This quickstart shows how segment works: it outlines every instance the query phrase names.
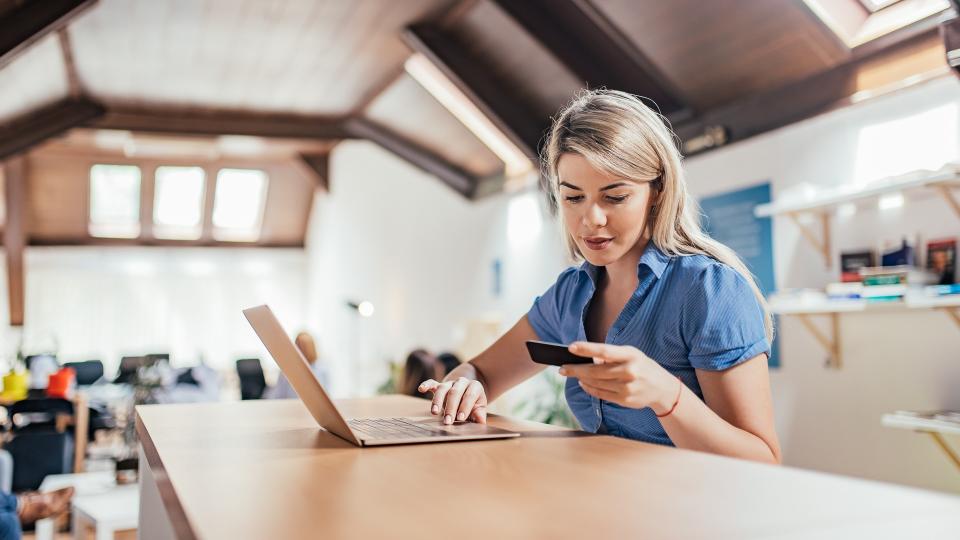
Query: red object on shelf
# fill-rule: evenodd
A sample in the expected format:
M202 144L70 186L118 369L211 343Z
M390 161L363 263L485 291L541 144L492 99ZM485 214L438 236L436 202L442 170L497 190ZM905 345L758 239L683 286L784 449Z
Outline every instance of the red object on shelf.
M76 374L74 369L67 367L49 375L47 389L46 393L48 397L68 399L71 397L75 384Z

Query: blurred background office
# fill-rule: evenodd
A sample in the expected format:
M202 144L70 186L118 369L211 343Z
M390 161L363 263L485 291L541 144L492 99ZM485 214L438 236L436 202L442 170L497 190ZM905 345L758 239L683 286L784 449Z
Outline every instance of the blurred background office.
M569 264L538 179L538 146L552 115L581 88L605 86L647 96L676 130L693 195L703 206L709 229L747 259L780 317L771 374L777 424L786 465L960 493L960 465L949 415L928 418L899 412L960 410L960 300L955 263L960 224L960 104L958 7L948 0L733 0L718 2L633 0L177 1L77 0L64 3L0 1L0 174L5 265L0 265L0 357L7 408L43 399L48 431L69 440L53 450L70 458L14 474L33 490L50 474L110 469L129 457L131 403L255 399L269 395L278 371L239 311L267 302L289 330L309 332L335 398L404 391L411 350L442 376L441 350L469 360L512 324ZM573 426L555 371L548 371L503 397L494 410ZM8 439L25 455L32 446L10 415ZM83 449L77 444L79 407L90 409ZM910 433L915 422L925 422L929 436ZM60 406L73 423L55 423Z

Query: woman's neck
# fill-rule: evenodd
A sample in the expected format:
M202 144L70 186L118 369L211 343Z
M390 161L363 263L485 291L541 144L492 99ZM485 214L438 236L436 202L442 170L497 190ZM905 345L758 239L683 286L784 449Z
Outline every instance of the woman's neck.
M648 235L643 234L631 250L626 253L620 258L605 267L607 281L605 285L615 284L630 285L636 286L634 282L638 279L637 268L640 260L650 240Z

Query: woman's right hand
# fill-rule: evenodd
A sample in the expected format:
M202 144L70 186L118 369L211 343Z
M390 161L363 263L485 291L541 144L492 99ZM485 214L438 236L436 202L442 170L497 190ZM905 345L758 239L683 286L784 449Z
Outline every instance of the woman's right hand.
M427 380L420 384L418 389L421 393L432 392L433 396L431 407L431 414L440 416L442 424L450 425L455 421L471 420L475 422L485 424L486 418L487 397L483 386L479 381L469 379L465 377L459 377L453 380L440 382L433 379Z

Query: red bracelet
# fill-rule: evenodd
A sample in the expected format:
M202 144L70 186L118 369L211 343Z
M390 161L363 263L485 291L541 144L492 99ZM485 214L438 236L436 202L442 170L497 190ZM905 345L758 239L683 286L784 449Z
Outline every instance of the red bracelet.
M682 393L683 385L682 381L678 378L677 378L679 385L678 393L676 397L675 401L669 411L663 414L657 414L655 413L658 418L662 418L668 416L673 413L679 403L679 400Z

